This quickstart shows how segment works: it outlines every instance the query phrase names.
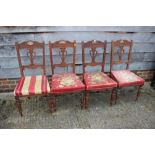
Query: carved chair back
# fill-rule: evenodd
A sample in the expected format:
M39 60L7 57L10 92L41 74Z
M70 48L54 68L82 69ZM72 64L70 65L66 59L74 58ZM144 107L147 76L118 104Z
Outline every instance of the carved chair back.
M72 68L72 72L75 73L75 68L76 52L76 41L71 42L69 41L62 40L54 42L49 42L50 58L51 64L52 74L54 74L54 71L56 67L61 67L66 68L67 66L67 69L70 65ZM54 63L54 49L58 49L58 51L57 51L59 56L61 60L62 61L58 64L59 63ZM72 60L74 60L70 63L69 61L68 64L66 58L68 54L67 52L68 48L71 48L72 50Z
M97 65L101 66L101 71L104 72L105 63L106 57L106 51L107 43L105 40L104 42L100 41L92 40L93 41L83 42L82 43L82 55L83 69L83 73L85 73L86 69L84 69L88 66L99 66ZM96 61L96 56L99 54L97 49L100 48L102 49L102 52L100 53L104 54L102 56L102 60L100 61ZM89 52L91 58L91 62L88 62L87 64L86 59L86 49L90 49Z
M31 41L25 41L27 42L17 43L17 41L15 45L16 47L17 55L20 71L21 76L24 76L24 69L34 69L41 68L43 75L47 74L46 73L45 66L45 51L44 42L40 43L41 42ZM26 50L27 54L28 59L29 57L30 63L27 65L23 65L21 57L21 54L22 50ZM42 63L38 63L40 64L34 62L34 60L36 56L36 51L37 53L36 49L41 49L42 57Z
M125 40L119 40L117 41L112 41L111 48L111 55L110 70L111 73L112 69L112 68L114 64L126 64L126 69L130 68L129 67L130 62L131 58L131 54L133 43L132 39L131 41ZM116 54L118 55L118 60L114 60L115 53ZM123 55L124 55L127 54L127 58L126 59L128 60L123 60ZM125 54L125 47L127 51ZM116 51L116 49L118 49L117 52Z

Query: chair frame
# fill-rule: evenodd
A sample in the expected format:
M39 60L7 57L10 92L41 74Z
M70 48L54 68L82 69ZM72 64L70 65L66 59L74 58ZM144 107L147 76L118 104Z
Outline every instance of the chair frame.
M113 41L112 39L111 48L111 53L110 68L110 74L113 79L112 73L111 75L113 65L116 64L126 64L126 70L130 69L129 68L129 67L131 60L131 53L133 45L133 40L121 40ZM122 60L122 59L124 52L124 47L129 47L128 50L128 59L125 61ZM119 60L117 61L113 61L114 56L115 52L115 48L118 47L120 49L118 53L119 56ZM136 98L136 102L137 101L139 96L140 96L140 92L142 88L143 85L136 85L136 84L133 86L138 86ZM123 87L119 87L118 85L118 91L121 88Z
M17 55L18 62L21 76L21 79L24 75L24 69L28 68L29 69L34 69L41 68L42 70L42 74L45 75L46 75L45 62L45 49L44 45L45 46L44 42L41 43L36 41L28 40L30 41L26 41L21 43L16 42L15 47L16 47ZM47 94L41 95L43 94L38 94L36 95L27 95L19 96L15 96L16 106L21 116L23 116L22 107L20 98L25 97L31 98L29 97L34 96L47 96ZM38 49L36 48L41 49L42 49L42 59L43 63L42 64L38 64L34 63L35 54L34 49ZM28 65L23 65L21 59L21 54L20 56L21 51L20 50L23 49L27 49L27 56L28 56L30 60L30 64ZM49 101L49 107L51 107L51 103Z
M49 46L50 56L51 65L52 75L54 74L54 71L56 67L63 67L61 68L72 66L72 73L75 73L75 69L76 65L75 67L76 59L76 41L74 40L73 42L65 40L58 40L60 41L53 42L49 42ZM59 55L61 59L61 63L57 64L54 64L53 59L53 49L54 49L57 48L61 51L59 51ZM66 59L67 53L66 48L72 48L73 50L73 63L66 63ZM79 90L71 92L67 92L59 93L60 94L73 93L77 92L80 93L81 103L81 109L83 108L84 96L84 91L80 91ZM56 96L59 94L52 94L52 102L54 106L54 109L52 110L56 111Z
M101 68L101 72L105 73L104 72L104 69L106 61L106 55L107 41L102 42L102 41L91 40L91 41L84 42L83 40L82 45L82 54L83 70L83 76L86 71L85 72L85 68L88 66L95 66L99 65L103 68ZM97 88L95 91L100 91L108 89L112 89L111 94L110 105L112 105L112 103L114 100L116 104L117 96L117 88L112 88L104 87L106 88L101 88L97 90ZM98 48L103 48L103 55L102 62L96 62L95 59L97 55L98 54L96 50ZM86 63L85 60L85 50L86 48L90 48L91 49L90 52L91 58L92 58L90 63ZM89 92L93 91L94 90L85 90L85 105L84 105L86 109L88 106L88 102ZM84 76L83 79L84 81Z

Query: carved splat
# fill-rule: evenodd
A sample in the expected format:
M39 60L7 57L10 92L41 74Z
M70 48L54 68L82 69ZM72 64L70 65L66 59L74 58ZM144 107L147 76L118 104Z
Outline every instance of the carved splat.
M75 63L76 47L76 43L75 41L71 42L69 41L62 40L54 42L49 42L50 57L51 63L52 72L54 75L54 71L56 67L66 67L71 66L73 70L73 73L75 73ZM54 64L53 57L53 53L54 49L55 49L58 48L59 50L59 54L61 61L59 64ZM67 50L65 49L70 48L73 50L73 63L67 63L66 60L67 54Z
M89 53L92 59L92 63L96 63L95 60L98 53L97 54L97 50L90 50Z
M66 65L65 59L66 61L67 52L65 48L61 48L59 52L59 55L61 59L61 63L62 65Z
M102 71L104 71L105 60L106 54L106 45L107 45L106 41L104 42L93 40L94 41L82 42L82 53L83 69L84 74L85 72L85 67L90 66L95 66L100 65L102 67ZM96 57L98 53L97 48L101 48L103 51L103 58L101 62L96 62ZM91 57L91 61L90 63L86 63L85 60L85 56L86 52L85 50L89 48L90 49L89 53Z
M111 49L112 49L111 53L111 57L110 70L111 72L113 64L126 64L126 69L128 69L131 57L131 52L133 44L133 43L132 39L131 41L125 40L120 40L116 41L112 41L112 45ZM127 60L122 60L123 56L125 53L125 47L128 47L127 55L128 54ZM115 49L117 48L119 49L117 53L118 54L118 58L120 59L116 60L118 61L114 60Z
M44 42L42 43L34 41L26 41L28 42L16 43L16 47L18 59L20 70L21 76L24 76L24 69L27 68L31 69L40 68L42 69L44 76L45 74L45 57ZM34 60L36 56L36 51L35 53L34 49L37 49L35 48L43 50L42 51L42 56L43 60L42 62L44 63L40 64L36 64L35 65ZM27 57L29 57L30 62L31 63L27 65L23 65L21 59L21 54L20 56L21 49L26 50L27 52Z
M120 46L119 49L118 53L119 61L122 61L122 59L124 52L124 46Z

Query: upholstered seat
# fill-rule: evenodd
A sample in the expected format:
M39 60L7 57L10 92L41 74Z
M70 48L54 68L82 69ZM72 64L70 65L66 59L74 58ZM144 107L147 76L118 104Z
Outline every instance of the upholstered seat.
M16 86L15 90L14 91L14 96L23 96L38 95L42 95L48 93L50 93L50 89L48 81L46 76L42 75L44 76L26 76L21 78Z
M84 81L86 86L86 90L97 90L107 88L112 88L117 87L117 83L113 80L107 75L102 72L95 72L91 73L85 73L84 76Z
M115 71L111 71L111 76L118 82L118 86L121 87L132 86L139 85L143 85L144 83L144 79L142 79L142 78L138 76L134 73L128 70L119 70Z
M63 74L54 74L52 77L51 87L51 91L53 94L62 93L68 92L81 91L85 90L85 86L81 81L77 75L73 73L67 73Z

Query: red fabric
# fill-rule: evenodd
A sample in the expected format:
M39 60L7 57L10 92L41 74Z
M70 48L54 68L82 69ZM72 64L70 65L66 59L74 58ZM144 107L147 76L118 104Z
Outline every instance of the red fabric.
M22 77L18 82L14 91L14 96L29 96L33 95L42 94L50 93L50 89L48 81L46 76L25 76L27 77Z
M84 80L86 85L86 89L89 90L94 90L105 89L110 88L117 87L117 83L107 75L102 72L95 72L91 73L85 73L84 76Z
M52 77L51 88L51 92L54 94L56 94L68 92L80 91L85 90L85 85L82 83L77 75L73 73L68 73L64 74L54 74Z
M138 85L143 85L145 81L143 80L145 79L143 79L132 72L128 70L119 70L117 71L112 71L111 74L112 78L113 78L118 82L118 86L121 87L131 86Z

